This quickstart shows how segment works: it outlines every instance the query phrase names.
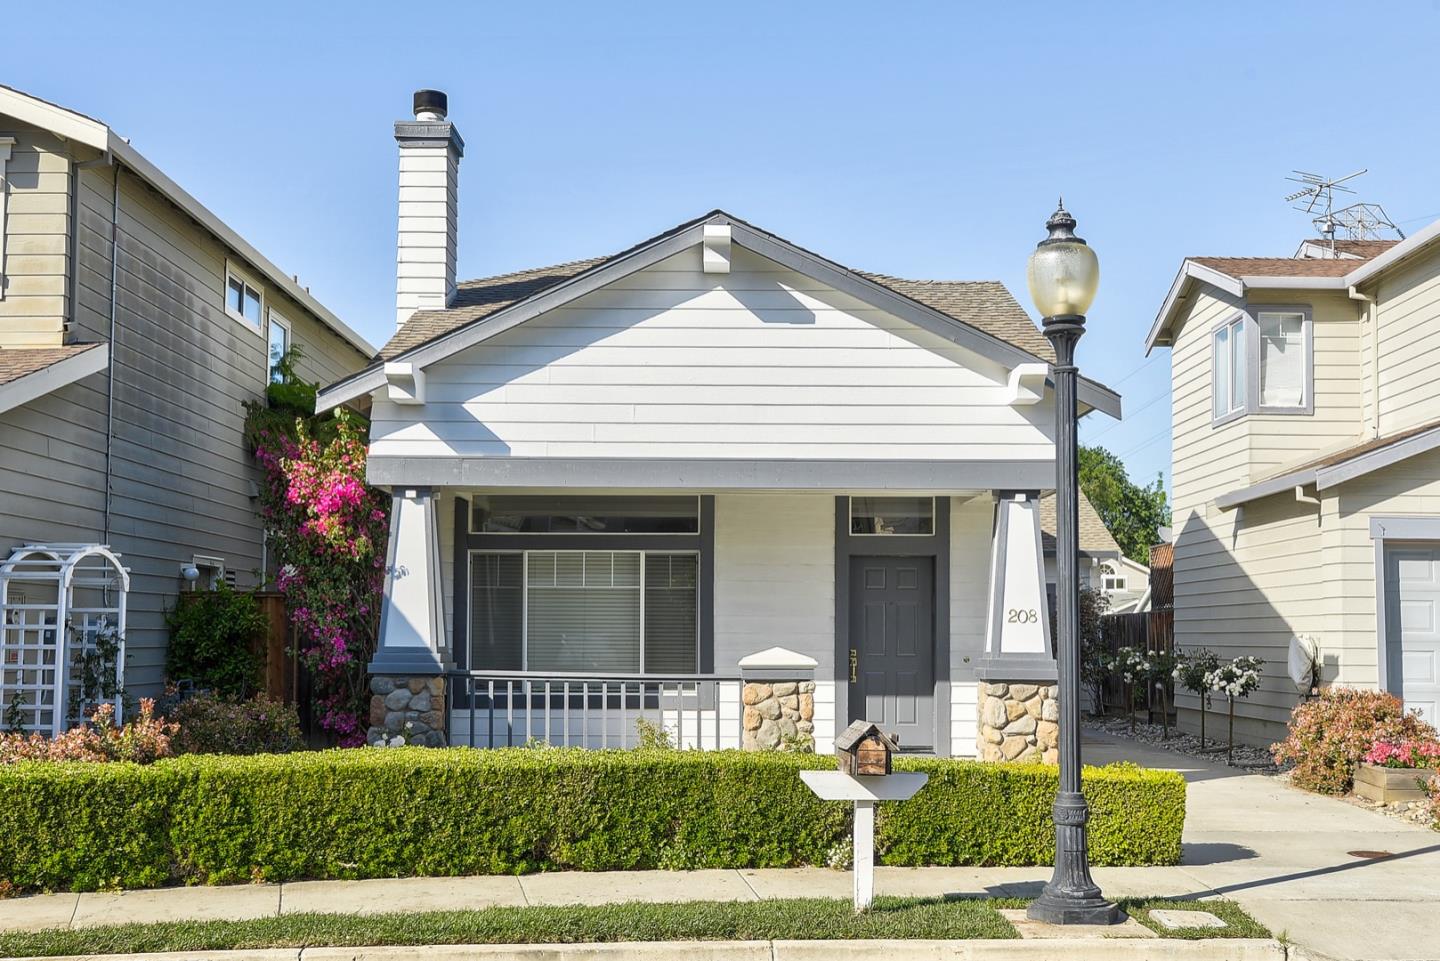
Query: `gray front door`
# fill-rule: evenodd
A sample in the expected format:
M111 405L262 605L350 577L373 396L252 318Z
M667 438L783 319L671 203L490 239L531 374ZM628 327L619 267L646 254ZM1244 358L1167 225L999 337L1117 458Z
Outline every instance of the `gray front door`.
M1440 643L1440 546L1429 544L1405 544L1386 548L1386 579L1387 655L1388 689L1403 699L1406 709L1418 709L1427 722L1440 724Z
M934 751L934 563L932 558L886 557L856 557L851 559L850 584L850 638L853 646L850 703L851 720L864 718L899 736L902 751Z

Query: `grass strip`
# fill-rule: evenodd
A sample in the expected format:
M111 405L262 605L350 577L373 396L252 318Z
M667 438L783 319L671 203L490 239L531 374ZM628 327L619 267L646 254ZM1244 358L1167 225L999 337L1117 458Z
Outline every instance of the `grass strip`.
M1163 937L1189 940L1219 938L1271 938L1271 932L1234 902L1216 899L1204 900L1137 899L1120 900L1120 906L1141 923L1155 931ZM1149 913L1154 910L1204 911L1215 915L1227 924L1225 928L1209 928L1203 927L1170 929L1153 920Z
M1015 930L986 900L880 897L870 912L856 916L848 899L795 899L742 902L629 903L599 906L494 907L469 911L364 915L300 914L240 921L191 921L103 926L0 934L0 956L41 956L297 947L512 943L516 944L690 940L816 940L897 938L936 939L1016 938Z

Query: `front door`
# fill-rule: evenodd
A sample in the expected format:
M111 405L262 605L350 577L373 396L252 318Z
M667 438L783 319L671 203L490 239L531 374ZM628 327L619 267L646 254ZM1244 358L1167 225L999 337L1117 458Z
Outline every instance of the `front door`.
M1386 593L1388 688L1403 699L1406 709L1415 709L1431 724L1440 723L1440 647L1440 545L1417 543L1389 547L1386 552Z
M934 751L934 562L932 558L888 557L856 557L851 559L850 586L851 691L849 699L851 720L864 718L899 736L902 751Z

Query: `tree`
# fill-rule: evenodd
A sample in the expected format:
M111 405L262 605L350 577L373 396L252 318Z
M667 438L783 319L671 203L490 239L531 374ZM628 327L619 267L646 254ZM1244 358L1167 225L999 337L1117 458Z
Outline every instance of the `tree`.
M1119 458L1104 448L1081 446L1079 450L1079 480L1081 489L1094 507L1126 556L1142 564L1149 564L1149 548L1159 542L1158 527L1169 524L1170 510L1162 479L1158 474L1152 484L1142 487L1132 482Z

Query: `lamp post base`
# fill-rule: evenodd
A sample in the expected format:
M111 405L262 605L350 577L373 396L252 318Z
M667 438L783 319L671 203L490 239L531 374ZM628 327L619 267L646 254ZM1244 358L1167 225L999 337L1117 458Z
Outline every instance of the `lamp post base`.
M1032 903L1027 912L1029 919L1057 925L1106 925L1118 923L1123 917L1117 906L1103 897L1100 889L1090 875L1088 859L1087 826L1090 811L1081 792L1060 790L1057 795L1052 811L1056 827L1056 856L1054 872L1039 898Z
M1032 920L1059 925L1110 925L1118 923L1122 918L1122 914L1117 906L1100 895L1097 887L1093 897L1061 895L1053 895L1048 887L1027 909L1027 916Z

